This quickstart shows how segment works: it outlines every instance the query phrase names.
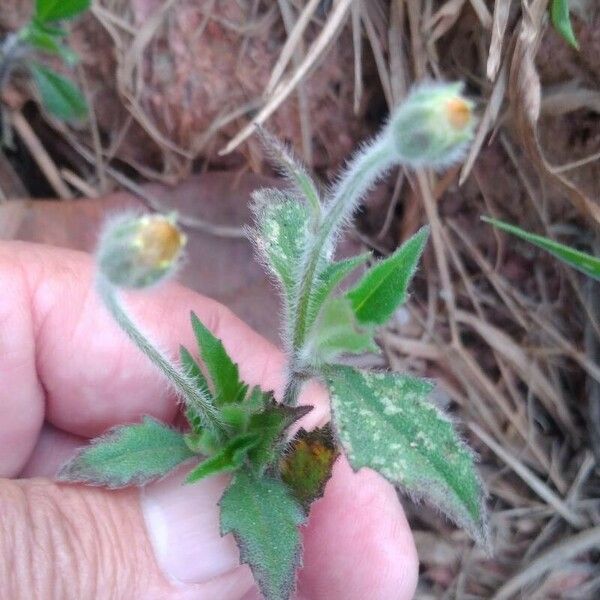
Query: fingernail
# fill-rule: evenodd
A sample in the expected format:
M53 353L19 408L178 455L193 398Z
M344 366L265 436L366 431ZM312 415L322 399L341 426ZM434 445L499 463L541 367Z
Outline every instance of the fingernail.
M219 529L219 515L218 502L229 480L226 476L211 477L192 485L184 485L185 474L190 469L183 469L161 481L145 486L141 496L142 509L151 542L153 546L158 564L168 578L179 583L202 583L231 571L239 565L239 553L232 535L221 537Z

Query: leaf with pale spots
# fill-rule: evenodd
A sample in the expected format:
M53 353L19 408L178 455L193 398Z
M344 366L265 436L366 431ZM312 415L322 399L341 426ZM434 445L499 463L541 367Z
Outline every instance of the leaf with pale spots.
M486 541L486 518L483 486L475 468L473 454L460 440L448 419L427 398L432 389L432 384L425 380L392 373L362 371L346 366L328 368L326 376L331 398L334 428L353 468L369 467L378 472L413 498L427 501L470 532L479 541Z
M281 481L264 476L258 476L246 470L239 470L220 500L222 535L233 533L240 549L241 562L248 564L266 600L286 600L291 597L295 584L295 572L300 562L301 541L298 526L304 523L305 517L302 509Z
M290 195L274 189L263 189L254 194L254 208L256 228L252 233L256 246L268 269L280 282L286 303L291 302L297 281L297 272L309 233L310 216L308 207L301 201Z
M137 485L144 485L165 475L182 463L195 456L186 444L184 434L149 417L144 417L142 423L117 427L111 430L106 434L93 440L91 444L78 452L59 472L58 479L67 482L79 482L116 488Z

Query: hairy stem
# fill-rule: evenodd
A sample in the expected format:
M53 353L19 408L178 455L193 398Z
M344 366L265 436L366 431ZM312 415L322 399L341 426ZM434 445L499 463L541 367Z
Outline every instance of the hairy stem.
M205 425L218 435L224 432L224 426L218 415L218 411L207 396L184 374L170 360L166 355L155 347L149 339L142 334L121 303L117 290L105 277L99 275L97 283L98 292L104 303L119 326L142 352L153 362L169 381L188 406L194 409L202 419Z
M294 356L297 356L303 345L306 338L308 325L307 321L308 307L312 291L315 285L320 258L331 248L340 229L352 215L364 194L373 184L380 177L397 161L397 156L392 147L389 135L385 131L366 150L359 153L349 165L325 209L320 228L314 236L302 267L300 284L297 294L294 312L296 319L293 325L292 344ZM292 378L295 371L300 365L292 364Z

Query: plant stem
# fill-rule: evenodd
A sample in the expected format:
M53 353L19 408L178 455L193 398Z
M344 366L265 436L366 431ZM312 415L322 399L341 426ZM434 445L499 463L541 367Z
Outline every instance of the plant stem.
M383 134L378 137L370 147L360 153L352 160L325 209L320 229L315 234L301 270L301 280L296 300L294 313L296 317L293 330L292 341L293 353L297 356L306 338L308 325L307 318L309 301L315 284L320 260L331 247L339 230L352 215L364 194L380 176L384 174L398 159L392 147L388 133L385 129ZM292 365L292 379L294 376L294 370L299 365Z
M142 334L121 303L117 289L104 277L100 274L97 281L97 287L99 294L107 308L119 326L135 344L159 369L183 398L187 406L193 408L203 420L205 425L218 435L224 433L225 429L217 410L208 397L184 374L170 360L164 353L157 349L147 337Z

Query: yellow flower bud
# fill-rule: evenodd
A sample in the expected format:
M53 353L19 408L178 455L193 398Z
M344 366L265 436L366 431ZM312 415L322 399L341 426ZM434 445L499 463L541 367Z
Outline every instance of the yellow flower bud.
M161 281L175 271L187 237L177 228L174 215L146 215L144 216L125 216L109 222L99 244L98 255L98 262L101 273L115 286L130 288L141 288L153 285Z
M457 161L464 153L473 136L476 119L473 113L473 103L462 95L462 83L430 84L416 88L397 109L390 122L390 129L394 146L402 162L414 167L425 166L440 168Z
M151 216L141 218L138 236L133 241L133 246L137 248L140 260L149 267L162 269L167 268L177 259L185 242L185 237L177 227L172 219L159 216Z

